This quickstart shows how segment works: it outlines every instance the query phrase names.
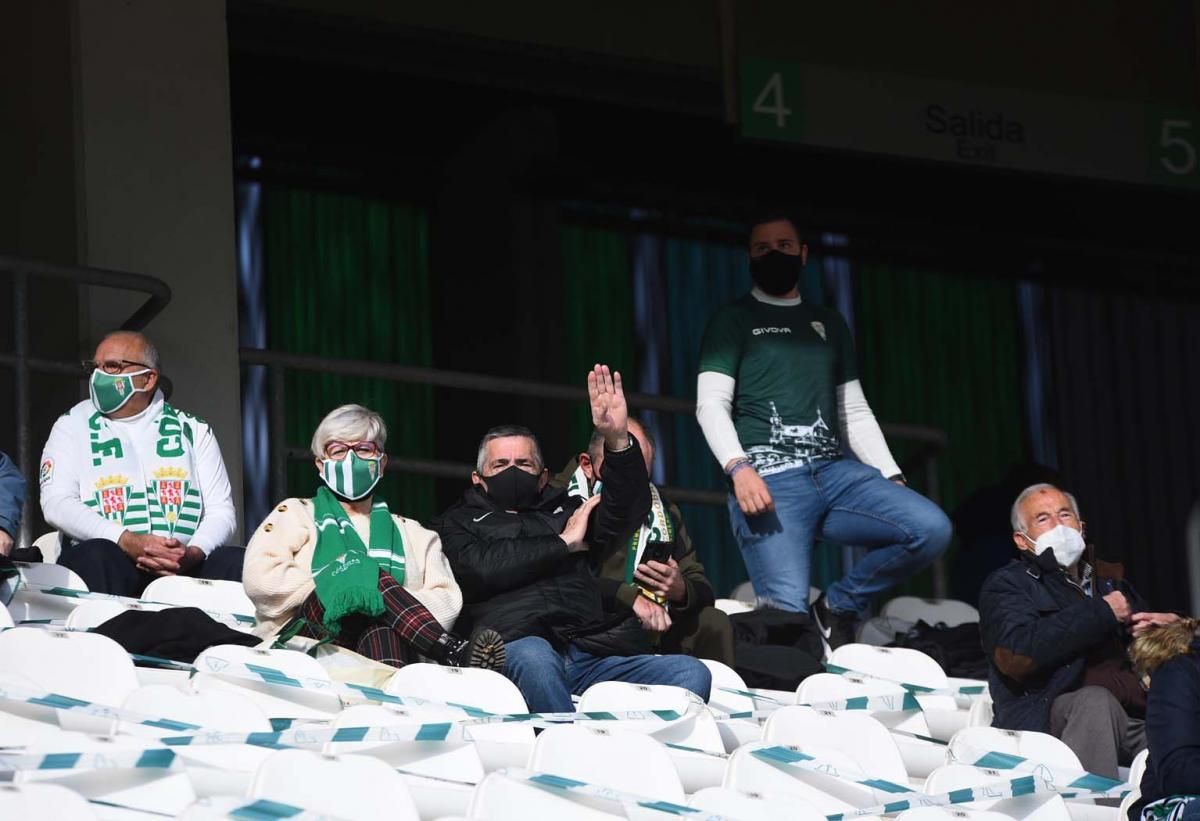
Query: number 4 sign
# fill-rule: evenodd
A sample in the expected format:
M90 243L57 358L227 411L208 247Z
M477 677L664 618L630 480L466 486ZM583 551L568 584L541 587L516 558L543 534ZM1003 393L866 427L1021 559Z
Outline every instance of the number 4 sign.
M782 61L744 59L740 65L741 130L743 136L768 139L803 140L802 72L799 65Z

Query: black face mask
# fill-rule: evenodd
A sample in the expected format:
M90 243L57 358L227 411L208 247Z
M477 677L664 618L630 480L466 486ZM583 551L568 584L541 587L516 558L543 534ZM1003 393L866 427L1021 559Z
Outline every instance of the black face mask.
M761 256L750 259L750 269L753 281L762 291L771 296L782 296L798 284L803 264L801 255L790 255L777 250L771 250Z
M534 507L540 498L539 475L533 475L514 465L490 477L484 478L487 495L497 504L506 510L522 510Z

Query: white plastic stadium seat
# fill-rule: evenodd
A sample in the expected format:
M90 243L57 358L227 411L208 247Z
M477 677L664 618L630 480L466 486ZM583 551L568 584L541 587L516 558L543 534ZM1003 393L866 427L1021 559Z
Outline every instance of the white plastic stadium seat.
M475 745L461 740L453 734L447 743L424 741L390 742L328 742L322 750L328 754L361 754L382 760L390 766L399 769L422 818L429 818L465 812L471 798L473 786L484 778L485 772ZM334 720L330 728L372 727L446 720L445 715L430 719L422 710L402 711L389 706L366 704L346 708Z
M866 696L882 696L894 699L897 707L901 706L906 691L897 683L868 678L857 681L837 674L819 673L807 677L798 687L796 701L802 704L817 704ZM936 743L899 735L892 737L910 777L924 777L945 762L945 747ZM874 710L863 712L881 723L885 727L924 736L931 736L924 711ZM951 710L955 709L953 698L946 696L925 696L920 701Z
M757 607L757 596L750 581L746 581L736 586L731 593L730 598L750 605L753 607ZM818 588L814 587L810 587L809 602L810 604L816 601L820 596L822 591Z
M1048 734L1029 731L1010 731L989 727L968 727L956 733L949 743L948 760L964 764L973 764L983 753L998 752L1016 755L1070 772L1078 772L1084 770L1077 756L1063 741Z
M990 696L986 696L975 700L970 708L967 725L972 727L977 726L990 727L994 718L994 704Z
M315 719L324 720L341 711L342 703L332 688L333 683L324 667L314 659L304 653L292 650L268 650L235 645L218 645L204 650L195 660L196 671L188 685L197 691L213 689L232 689L250 698L270 718ZM331 689L327 692L296 688L227 675L226 672L236 665L246 664L276 670L292 678L314 680L321 683L328 682Z
M781 795L754 795L724 787L710 787L698 791L689 798L688 806L710 813L736 819L753 819L757 821L825 821L825 816L814 807L792 797Z
M83 797L67 788L50 784L0 784L0 819L54 819L58 821L94 821L97 817L90 804Z
M279 800L317 812L343 818L367 821L419 821L419 815L402 777L382 761L359 755L327 756L305 750L289 749L274 752L267 757L254 775L247 797Z
M922 598L911 596L901 596L892 599L883 606L880 616L911 622L923 621L928 625L944 624L948 627L954 627L962 624L979 622L979 611L967 602L951 599Z
M65 627L69 630L88 631L131 609L128 605L116 601L106 600L84 601L76 606L67 617L65 621Z
M1071 821L1067 806L1060 796L1043 794L1001 799L984 800L955 806L964 810L984 810L994 812L1019 821ZM960 764L947 764L935 770L925 781L922 791L929 795L943 794L959 789L983 786L1007 779L1007 776L998 776L985 770Z
M764 700L756 702L752 697L726 692L724 688L749 692L747 685L737 672L723 663L711 660L701 659L712 675L711 695L707 705L711 711L717 713L732 713L753 711L768 702ZM760 740L762 733L762 728L759 722L753 719L736 719L718 722L718 725L725 751L730 753L744 742Z
M1130 792L1120 803L1120 817L1123 819L1128 817L1128 808L1141 799L1141 781L1146 768L1149 754L1149 750L1144 750L1135 757L1130 766L1128 782L1131 788Z
M764 728L763 741L770 744L795 745L805 752L818 757L825 751L833 750L844 754L852 759L859 770L871 776L904 785L908 783L908 774L898 749L889 732L880 722L863 712L852 711L831 713L797 705L783 708L773 713L768 719Z
M668 752L675 765L686 792L690 793L707 786L715 786L720 783L725 765L724 759L710 754L724 754L725 747L718 724L711 714L696 697L684 688L665 685L646 685L610 681L594 684L582 694L578 707L581 712L607 711L612 712L633 711L670 710L680 714L693 713L690 717L678 721L666 722L654 717L645 720L625 719L619 721L581 722L586 726L593 726L613 732L643 732L661 743L691 748L687 750L668 748Z
M665 746L646 736L630 733L613 733L596 728L571 725L549 727L537 737L527 768L536 772L558 775L639 795L680 804L684 803L684 788Z
M235 581L202 579L183 576L163 576L152 581L145 589L141 598L147 601L158 602L184 607L195 607L223 613L254 616L255 608L241 584Z
M534 819L552 819L556 821L610 821L625 817L619 804L586 800L574 800L557 791L528 784L501 773L491 773L475 788L467 812L467 818L491 821L530 821Z
M41 620L63 620L80 603L80 599L41 593L40 589L59 588L87 591L86 585L80 577L68 568L52 564L14 562L20 573L20 580L16 591L8 605L9 610L14 622Z
M119 706L139 686L133 663L123 648L113 640L95 633L82 633L26 627L18 627L0 633L0 656L5 671L19 671L20 675L45 690L63 695L112 707ZM107 720L59 710L59 723L65 728L107 733L112 723ZM32 706L16 708L6 704L5 709L32 717L45 714L47 708Z
M0 602L0 630L6 629L14 626L14 623L7 607Z
M754 609L753 605L730 598L715 599L714 605L717 609L729 615L741 613L750 612Z
M798 799L813 807L822 814L842 813L868 805L853 805L824 789L832 780L818 775L788 770L753 756L755 750L776 745L764 742L752 742L739 747L729 758L722 786L743 792L771 796L784 796L791 800ZM853 760L839 754L837 761L851 769L856 769ZM821 787L812 783L821 779Z
M59 564L14 562L21 574L23 580L29 587L60 587L78 590L87 591L88 587L78 575L68 568Z
M499 673L473 668L455 668L423 663L406 665L397 672L383 689L390 694L471 706L496 714L521 714L529 712L523 697L514 683ZM512 723L472 727L469 732L487 772L502 767L524 767L534 742L534 729L527 724ZM430 715L442 717L428 720L451 720L461 717L461 713L430 711Z
M40 550L42 557L42 562L48 564L55 564L61 554L61 535L59 531L51 531L35 539L32 545Z
M943 689L949 686L948 678L938 663L928 655L909 648L890 648L859 644L846 644L833 651L828 660L830 664L890 681L907 683L933 689Z
M659 741L678 744L718 753L724 752L724 746L716 722L694 695L684 688L667 685L644 685L615 681L594 684L582 694L577 709L581 712L607 711L611 712L632 711L671 710L684 715L691 709L695 716L680 721L666 722L656 719L640 721L628 719L617 722L597 722L596 726L647 733Z

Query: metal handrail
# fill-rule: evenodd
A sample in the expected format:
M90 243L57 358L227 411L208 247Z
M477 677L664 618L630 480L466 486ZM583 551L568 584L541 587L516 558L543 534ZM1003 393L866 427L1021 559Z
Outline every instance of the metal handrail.
M256 348L241 347L238 354L244 364L274 366L295 370L324 373L332 373L416 384L565 401L582 401L588 398L587 388L577 386L389 363L280 352ZM884 423L880 426L886 434L915 441L936 451L944 449L947 444L946 434L937 428L905 423ZM695 412L696 400L652 394L626 393L629 407L689 415Z
M57 375L78 376L80 372L78 361L49 360L30 356L29 340L28 286L30 277L65 280L76 285L103 287L146 293L147 300L120 326L121 330L141 330L166 307L172 297L170 287L163 281L148 275L83 266L67 266L36 260L0 255L0 273L11 276L13 283L13 321L14 349L12 353L0 353L0 364L14 368L17 439L17 462L29 489L24 502L17 544L23 548L31 544L32 524L32 489L36 486L32 453L30 372Z
M414 474L438 478L461 479L468 480L476 466L465 463L397 456L389 454L385 472ZM659 489L673 502L686 504L693 503L722 506L726 504L727 493L721 491L665 486ZM291 446L286 449L288 459L300 461L312 460L313 455L307 448ZM280 499L287 494L279 494Z

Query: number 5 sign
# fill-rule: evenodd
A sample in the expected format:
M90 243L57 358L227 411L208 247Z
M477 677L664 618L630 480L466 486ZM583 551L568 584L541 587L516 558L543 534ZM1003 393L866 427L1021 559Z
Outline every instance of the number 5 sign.
M1152 181L1195 186L1200 186L1200 118L1195 111L1169 111L1157 110L1150 113L1147 124L1149 176Z
M803 137L802 74L799 64L778 61L744 59L740 64L741 134L746 137L800 141Z

